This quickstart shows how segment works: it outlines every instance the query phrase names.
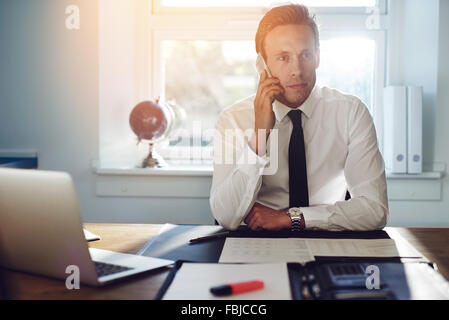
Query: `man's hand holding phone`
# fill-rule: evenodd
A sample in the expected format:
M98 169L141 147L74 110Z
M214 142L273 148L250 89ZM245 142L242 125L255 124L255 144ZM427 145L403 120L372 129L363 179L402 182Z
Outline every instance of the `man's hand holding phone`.
M277 95L284 93L284 89L280 84L280 79L269 77L267 71L263 70L260 79L257 92L254 103L255 121L255 131L251 140L251 147L259 156L263 156L266 152L266 143L270 133L270 130L274 127L275 121L275 117L272 105ZM259 133L259 130L264 130L265 134Z

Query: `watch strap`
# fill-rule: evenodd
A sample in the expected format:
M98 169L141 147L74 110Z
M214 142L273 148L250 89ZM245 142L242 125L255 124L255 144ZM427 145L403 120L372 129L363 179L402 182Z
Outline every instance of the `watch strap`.
M301 219L296 217L295 218L291 218L292 223L291 226L291 230L292 232L296 232L301 231Z
M287 212L291 219L291 231L293 232L297 232L305 229L305 220L301 209L299 208L290 208Z
M300 226L301 230L305 230L306 226L305 224L305 220L303 215L301 212L300 217Z

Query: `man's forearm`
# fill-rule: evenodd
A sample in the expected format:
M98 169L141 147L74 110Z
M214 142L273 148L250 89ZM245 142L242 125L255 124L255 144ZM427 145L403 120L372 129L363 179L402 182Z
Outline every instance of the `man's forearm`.
M241 223L253 205L256 197L261 185L261 176L257 177L250 177L248 176L237 168L235 168L219 185L214 187L211 192L210 205L215 219L224 227L231 230L236 229Z
M211 192L210 204L215 219L223 226L229 229L236 229L248 213L255 201L261 186L263 169L268 165L269 160L266 158L259 157L247 146L245 150L246 154L240 154L240 159L234 165L229 165L215 164L213 182Z
M332 205L328 205L314 206L301 208L303 213L306 224L306 229L317 229L335 231L351 230L352 231L365 231L382 229L386 225L388 217L388 206L378 201L372 200L362 196L353 198L349 201L339 201Z

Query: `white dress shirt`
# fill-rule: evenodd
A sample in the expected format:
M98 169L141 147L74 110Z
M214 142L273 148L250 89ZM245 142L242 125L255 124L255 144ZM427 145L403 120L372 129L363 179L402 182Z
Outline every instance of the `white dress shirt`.
M315 86L309 97L299 108L303 112L302 119L306 157L309 203L309 207L302 207L307 229L342 230L371 230L384 228L388 217L388 202L384 162L378 147L375 129L372 118L366 106L357 98L329 88ZM287 114L292 109L276 100L273 104L273 110L276 119L274 127L278 134L270 134L267 144L267 154L260 158L247 143L255 126L254 105L255 94L225 109L218 118L214 143L214 169L210 200L211 210L216 220L224 227L233 230L240 225L256 202L276 210L287 209L289 205L289 170L288 155L289 143L293 125ZM244 139L237 139L225 134L233 131L244 132ZM225 148L233 149L232 161L224 161ZM345 202L345 196L348 189L352 198Z

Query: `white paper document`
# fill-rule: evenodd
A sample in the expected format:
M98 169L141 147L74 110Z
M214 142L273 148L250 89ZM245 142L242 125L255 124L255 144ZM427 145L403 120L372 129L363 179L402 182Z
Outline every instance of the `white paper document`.
M163 298L165 300L211 300L215 299L238 300L288 300L292 299L290 287L287 267L286 263L264 264L226 264L204 263L183 263L180 269L177 273ZM215 296L210 292L210 288L216 286L237 282L249 281L252 280L260 280L264 282L264 288L254 291L230 296L220 297Z
M315 256L334 256L357 257L423 257L417 251L412 248L406 248L402 247L399 251L394 239L349 239L281 238L227 238L219 260L220 263L256 263L279 262L295 262L304 263L315 260Z
M89 241L101 240L101 237L97 235L92 233L85 229L83 229L84 235L86 240Z
M227 238L224 245L220 258L219 263L258 263L281 262L295 262L304 263L315 260L306 240L304 239L280 238Z
M307 239L307 242L314 256L337 256L360 257L399 257L399 253L396 247L394 240L390 239Z

